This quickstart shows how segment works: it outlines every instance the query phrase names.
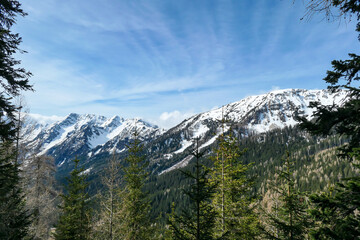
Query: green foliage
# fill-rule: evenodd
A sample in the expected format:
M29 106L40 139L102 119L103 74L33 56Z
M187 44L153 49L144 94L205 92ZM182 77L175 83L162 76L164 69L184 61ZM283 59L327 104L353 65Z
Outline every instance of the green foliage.
M4 0L0 2L0 85L2 89L0 95L0 183L0 239L22 239L28 234L29 217L24 207L24 198L20 187L19 166L16 162L16 151L13 150L11 141L14 140L16 133L15 115L16 109L11 101L13 97L19 95L20 90L31 90L31 86L27 82L31 74L24 69L19 67L20 61L14 59L13 55L19 52L18 46L21 42L21 37L17 34L11 32L11 27L15 24L17 15L24 16L26 15L21 8L21 4L17 1L9 0Z
M11 143L3 143L0 147L0 239L9 240L16 240L25 239L28 234L28 228L30 223L29 218L29 213L25 209L25 205L24 196L20 187L19 167L15 162L15 155L12 150Z
M66 194L60 195L64 203L60 207L61 213L58 224L56 226L56 232L54 235L56 240L66 240L64 239L82 240L89 239L90 227L90 218L91 210L89 204L88 194L86 193L86 189L88 185L86 182L86 175L83 173L84 169L79 167L79 159L74 160L75 165L73 170L71 171L70 175L67 179L68 183L65 187Z
M0 95L0 139L3 141L13 139L15 136L15 115L14 117L15 107L11 101L12 97L17 96L21 90L30 90L32 89L28 82L28 78L30 77L31 73L22 68L18 67L21 61L13 59L13 55L19 52L22 53L23 51L19 50L18 46L21 42L21 37L17 33L12 33L10 29L16 22L16 18L18 15L22 16L26 15L21 8L21 4L17 1L11 0L4 0L0 2L0 85L2 88Z
M338 183L334 191L310 195L310 198L315 207L311 210L311 214L316 221L317 225L311 232L311 236L315 239L360 239L360 177L359 175L354 177L345 179L342 182ZM355 158L359 163L360 159L360 149L355 149L355 151L349 156ZM355 164L356 168L360 171L360 165Z
M213 200L213 204L217 212L216 225L216 238L237 239L252 239L256 236L258 219L256 215L253 211L254 201L251 190L253 183L253 179L248 177L247 174L251 164L243 164L239 157L244 154L240 149L238 140L234 138L230 131L229 135L222 134L219 138L219 144L212 159L214 168L213 166L211 173L211 180L217 187Z
M129 240L142 240L151 239L151 225L149 216L150 204L147 194L144 190L144 184L148 174L146 171L146 158L143 154L143 147L138 137L138 133L135 131L133 140L128 147L128 155L125 160L127 166L123 168L124 172L125 187L122 199L122 220L121 229L122 239Z
M216 186L216 185L209 183L209 171L200 163L200 159L204 153L200 153L198 147L192 153L196 159L195 172L185 171L181 171L191 182L190 189L184 190L185 195L190 199L190 205L186 209L182 209L181 214L176 214L174 207L169 219L171 234L171 239L186 240L209 240L213 239L216 213L211 203Z
M341 149L343 158L344 157L351 153L353 148L360 148L360 130L358 126L360 125L360 118L358 117L360 114L360 88L356 87L354 82L360 80L359 74L360 68L360 56L353 53L349 53L350 60L332 60L332 70L327 71L327 76L323 79L331 86L327 87L333 92L335 92L339 89L344 88L348 90L348 98L345 104L341 106L334 104L331 106L322 106L320 103L316 102L311 103L310 107L314 107L318 110L312 115L315 117L315 122L308 121L303 117L299 117L302 127L314 134L328 135L333 133L334 131L339 134L348 136L350 140L349 144L342 147ZM342 14L347 15L355 15L357 22L357 26L356 31L360 32L360 0L335 0L333 1L324 1L327 5L327 9L331 6L339 9ZM318 11L323 9L317 7Z
M264 226L262 227L264 231L264 237L268 239L282 239L297 240L307 239L308 235L308 230L311 224L310 219L306 211L307 209L307 205L304 194L297 189L296 188L293 176L294 165L290 158L289 152L282 171L280 171L279 180L274 188L274 190L279 194L279 202L275 200L271 213L265 213L266 218Z
M335 133L347 136L350 140L348 144L344 145L340 148L341 152L340 156L351 160L355 159L359 160L360 136L360 88L356 85L355 81L359 81L360 60L360 56L350 52L348 60L333 60L332 65L333 69L327 72L327 76L323 79L330 85L328 88L335 93L339 89L344 88L348 90L348 98L345 104L341 106L334 105L329 107L322 106L318 103L311 103L317 110L314 115L316 117L314 122L310 122L303 118L300 118L302 127L314 134L328 135ZM311 232L312 237L316 239L359 239L360 233L359 209L360 189L360 181L358 173L355 177L344 179L339 183L333 192L314 194L309 197L315 206L311 211L312 216L315 218L317 225ZM360 32L360 0L335 0L333 1L325 1L328 5L338 8L342 14L355 16L357 21L356 31ZM359 166L355 164L358 171Z

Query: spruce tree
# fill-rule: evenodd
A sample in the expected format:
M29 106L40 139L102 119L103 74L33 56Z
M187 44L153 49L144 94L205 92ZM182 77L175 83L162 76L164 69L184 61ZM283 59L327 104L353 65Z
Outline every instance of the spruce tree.
M195 158L195 172L185 171L181 172L192 182L189 190L184 190L184 192L190 200L190 206L186 209L182 209L181 214L176 214L174 207L169 219L169 222L171 234L171 239L182 240L208 240L215 239L214 236L216 212L211 203L215 190L216 185L210 183L209 178L209 171L201 162L201 160L203 153L199 151L198 143L198 139L196 139L196 148L192 153Z
M150 201L147 194L144 190L144 185L148 175L146 168L148 164L145 156L143 152L143 147L141 144L137 130L133 133L134 138L128 146L128 155L125 159L125 166L123 166L125 186L123 193L122 200L122 221L120 225L121 239L128 240L141 240L152 239L151 225L149 216L150 210Z
M88 195L86 191L88 184L86 181L87 176L83 173L85 168L79 167L79 160L74 158L74 168L67 179L67 184L65 187L65 194L60 195L63 201L62 205L60 207L60 212L61 210L59 221L56 227L56 231L54 235L56 240L66 240L70 239L75 240L84 240L89 239L90 227L90 218L91 210L89 204L89 200Z
M20 187L20 183L19 168L15 160L16 155L11 142L6 142L1 144L0 145L0 239L9 240L18 240L25 239L28 235L28 230L30 222L28 213L25 208L25 204L24 195Z
M243 164L240 159L240 156L244 153L240 149L239 143L233 135L231 129L228 134L223 133L219 138L219 144L215 151L215 155L213 158L214 166L211 172L211 181L217 185L216 192L213 199L213 204L217 212L216 225L216 237L223 239L254 239L257 233L258 218L257 217L253 210L254 205L254 199L251 192L251 188L253 184L253 179L249 178L247 174L251 164Z
M280 181L276 182L276 186L273 188L279 197L279 202L275 204L270 213L265 212L265 222L262 227L264 235L264 238L268 239L289 240L302 240L308 238L308 232L311 225L311 221L307 212L307 203L304 194L299 191L296 187L293 175L294 162L290 160L290 155L288 152L284 165L279 175Z

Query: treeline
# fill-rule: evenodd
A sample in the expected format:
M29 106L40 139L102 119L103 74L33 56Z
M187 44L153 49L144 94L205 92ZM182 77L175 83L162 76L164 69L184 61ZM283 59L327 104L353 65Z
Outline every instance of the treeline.
M8 213L21 212L23 226L13 231L24 232L23 238L48 239L207 239L319 239L315 236L327 236L323 228L330 230L339 223L328 220L339 218L343 222L344 213L333 207L347 209L346 217L352 216L359 225L356 213L357 206L333 205L339 204L350 190L349 187L359 183L359 170L353 172L356 176L346 180L341 180L339 186L331 185L327 191L316 193L298 185L298 168L296 162L300 159L298 155L285 150L280 165L273 170L274 177L268 181L266 192L254 191L257 179L251 172L258 165L244 160L244 156L250 151L241 149L241 141L230 131L221 135L211 157L204 157L202 152L196 148L192 151L193 157L192 164L185 169L174 173L183 179L170 200L171 213L166 209L161 210L156 199L151 202L151 193L147 181L151 178L147 172L147 163L141 143L136 133L129 147L129 153L122 165L115 155L110 159L102 177L103 190L94 196L89 196L87 187L89 183L85 169L81 168L78 160L74 159L74 167L69 176L63 193L54 188L54 163L51 157L32 157L15 159L17 149L7 148L8 155L2 152L3 160L14 167L13 177L18 176L17 185L12 187L18 190L18 196L10 194L8 198L21 208L8 209ZM356 226L350 231L354 237L358 232L358 227L349 221L349 226ZM355 148L350 157L359 160L359 152ZM20 174L16 161L22 162L24 168ZM154 211L165 213L157 218L151 217ZM170 192L162 189L162 195L166 196ZM323 239L349 239L351 238L328 238ZM5 226L2 230L10 232ZM325 156L334 156L333 152Z

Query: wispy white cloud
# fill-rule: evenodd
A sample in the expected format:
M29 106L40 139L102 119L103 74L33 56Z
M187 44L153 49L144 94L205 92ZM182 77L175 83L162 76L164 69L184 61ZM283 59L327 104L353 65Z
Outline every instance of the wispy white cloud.
M63 117L54 115L50 116L47 116L33 113L29 113L28 116L32 119L41 124L45 125L53 123L57 121L63 120L65 118Z
M177 110L170 112L163 112L159 117L157 121L156 121L158 125L163 127L165 128L169 128L174 126L178 124L187 118L192 117L190 116L194 115L194 112L187 112L183 113Z

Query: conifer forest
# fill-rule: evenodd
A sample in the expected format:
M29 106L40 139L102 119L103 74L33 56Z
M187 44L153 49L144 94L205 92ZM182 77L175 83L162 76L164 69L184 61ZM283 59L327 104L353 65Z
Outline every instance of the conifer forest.
M118 239L128 240L167 239L181 240L244 239L334 239L360 240L360 89L359 85L360 57L357 53L349 53L346 59L332 59L330 69L324 69L324 81L329 95L345 96L344 101L326 105L321 102L311 101L307 107L315 109L310 119L294 106L291 117L295 118L296 124L260 132L250 131L246 124L254 124L255 117L261 120L262 113L252 115L242 122L235 122L230 109L222 108L220 117L213 121L204 120L209 131L203 134L203 138L190 134L190 125L180 124L166 132L155 129L153 139L144 133L151 127L139 121L129 130L126 141L109 146L112 151L105 152L97 149L85 155L77 142L68 140L66 147L58 148L56 153L41 151L40 147L25 140L37 128L26 125L26 114L20 99L23 92L36 91L31 71L22 67L19 55L31 55L31 51L26 52L21 49L22 36L14 30L19 18L26 21L27 13L23 10L21 0L1 0L0 6L0 240L43 239L63 240ZM314 15L324 15L326 21L356 21L356 34L360 42L360 0L306 0L304 16L310 18ZM281 112L281 102L275 109ZM82 134L90 133L84 127ZM181 134L177 132L180 128L185 129ZM71 151L74 155L65 155Z

